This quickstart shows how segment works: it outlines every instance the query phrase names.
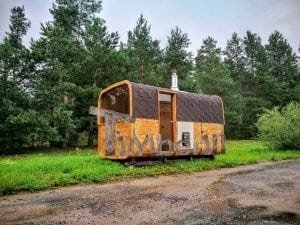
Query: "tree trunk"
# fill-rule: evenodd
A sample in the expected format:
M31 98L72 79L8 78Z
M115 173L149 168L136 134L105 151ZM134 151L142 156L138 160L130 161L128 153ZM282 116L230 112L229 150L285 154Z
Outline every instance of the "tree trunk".
M93 123L94 125L94 118L92 117L90 117L90 122L88 132L88 147L93 147L93 139L94 135L94 131L93 127L94 129Z

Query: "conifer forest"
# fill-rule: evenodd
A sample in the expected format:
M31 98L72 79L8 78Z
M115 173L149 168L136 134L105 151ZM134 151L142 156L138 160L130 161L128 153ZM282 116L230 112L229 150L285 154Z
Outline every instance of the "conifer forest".
M189 50L191 42L188 33L177 26L170 30L166 45L162 46L160 41L152 37L151 22L141 14L137 19L135 27L128 31L127 41L121 42L118 32L109 32L105 22L101 17L102 2L98 0L56 0L50 10L53 20L40 25L40 38L31 40L30 45L25 45L23 39L31 25L31 21L27 20L25 7L17 6L11 9L9 28L0 45L0 154L7 154L20 151L20 149L45 147L60 148L79 146L92 146L96 144L97 130L96 117L89 115L89 106L97 106L97 97L102 89L118 81L125 80L169 88L171 81L171 70L176 69L178 77L179 89L184 91L221 96L224 102L225 116L225 133L227 139L252 139L258 137L257 119L267 110L282 109L292 102L299 107L300 95L300 76L299 59L300 49L293 49L281 32L276 30L270 34L265 45L258 33L246 30L243 37L234 32L228 39L227 44L223 49L219 48L216 40L208 34L194 56Z

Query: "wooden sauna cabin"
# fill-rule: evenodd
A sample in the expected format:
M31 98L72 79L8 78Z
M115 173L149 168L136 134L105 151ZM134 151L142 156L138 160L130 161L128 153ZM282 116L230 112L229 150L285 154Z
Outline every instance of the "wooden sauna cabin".
M223 103L221 98L217 96L211 96L179 91L136 83L125 80L108 87L101 91L98 101L97 115L98 133L98 152L105 158L116 160L147 159L153 158L160 159L183 157L190 157L208 156L212 157L216 154L225 152L224 120Z

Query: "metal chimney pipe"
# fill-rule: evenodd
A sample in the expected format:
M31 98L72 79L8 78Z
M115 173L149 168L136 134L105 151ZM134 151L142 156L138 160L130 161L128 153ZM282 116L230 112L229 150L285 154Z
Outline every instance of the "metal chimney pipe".
M178 80L176 72L176 70L173 70L172 73L171 79L172 81L171 86L171 90L178 91L179 91L178 84Z

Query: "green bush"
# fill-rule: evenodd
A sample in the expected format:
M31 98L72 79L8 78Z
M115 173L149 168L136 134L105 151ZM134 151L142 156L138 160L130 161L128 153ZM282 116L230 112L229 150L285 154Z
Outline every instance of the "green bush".
M271 110L266 110L264 114L260 117L257 123L257 126L260 138L268 143L270 147L278 149L300 149L300 104L292 102L285 107L280 110L276 107Z

